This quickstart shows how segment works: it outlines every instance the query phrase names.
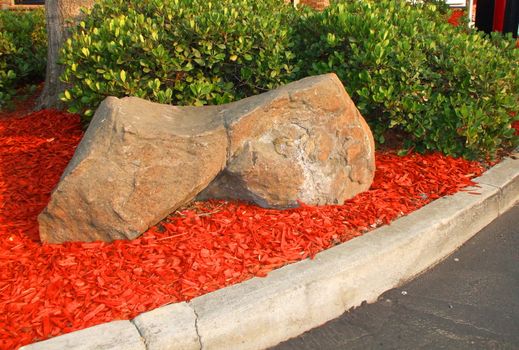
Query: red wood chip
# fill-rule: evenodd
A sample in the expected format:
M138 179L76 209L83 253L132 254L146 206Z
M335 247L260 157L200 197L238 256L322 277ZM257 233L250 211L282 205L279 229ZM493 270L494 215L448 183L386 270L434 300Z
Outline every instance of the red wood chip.
M410 154L402 158L392 153L377 153L377 172L372 188L341 205L314 207L302 204L300 208L285 211L264 209L244 203L219 201L197 202L189 209L173 214L134 241L68 243L61 245L40 244L38 237L37 215L46 205L51 191L71 157L82 135L78 116L47 109L21 118L8 117L0 119L0 349L15 349L22 345L117 319L130 319L143 312L171 303L183 301L256 276L265 276L271 270L292 262L313 257L322 250L361 235L365 232L403 216L437 198L454 193L466 186L473 185L471 178L480 175L483 169L479 163L447 157L437 153L428 155Z

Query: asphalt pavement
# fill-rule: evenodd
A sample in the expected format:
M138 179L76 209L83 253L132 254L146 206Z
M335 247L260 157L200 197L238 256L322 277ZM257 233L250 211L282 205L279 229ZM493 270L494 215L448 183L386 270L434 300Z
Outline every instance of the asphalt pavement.
M399 288L393 289L383 294L376 303L362 306L344 314L340 317L277 346L272 350L393 349L519 349L519 203L498 218L445 260L424 274Z

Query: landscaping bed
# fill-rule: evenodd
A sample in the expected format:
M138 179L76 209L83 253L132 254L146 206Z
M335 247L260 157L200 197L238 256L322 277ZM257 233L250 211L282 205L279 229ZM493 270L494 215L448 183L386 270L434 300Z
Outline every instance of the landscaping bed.
M46 41L42 13L2 16L0 27L25 29L0 31L5 54L0 62L0 107L11 112L0 112L0 349L9 349L113 320L128 319L163 305L184 301L256 276L260 277L281 266L315 256L318 252L356 237L407 214L436 199L462 190L490 164L446 156L442 153L476 159L489 158L518 146L510 126L519 132L517 117L517 81L513 63L517 61L515 41L495 35L489 37L455 24L463 23L460 15L438 10L434 3L421 6L396 6L390 1L343 1L320 13L286 6L278 10L275 0L214 3L198 0L166 3L108 0L98 4L73 33L61 56L66 70L62 78L72 87L60 97L72 114L50 110L31 112L34 104L18 99L22 89L43 78ZM340 205L313 207L302 204L298 209L271 210L237 202L215 201L194 203L175 212L134 241L51 244L40 243L37 216L47 204L51 192L73 154L95 109L106 96L137 96L161 103L180 105L220 104L251 96L301 78L335 71L369 124L379 145L386 147L376 153L376 175L371 189ZM222 16L224 7L233 16Z
M47 110L29 114L25 117L9 116L0 119L0 348L8 349L112 320L132 318L141 313L169 303L183 301L256 276L264 276L271 270L289 263L312 257L321 250L351 239L408 213L440 197L454 193L471 184L471 179L481 174L484 168L480 163L448 157L435 153L424 155L411 153L401 157L390 151L378 152L376 177L370 190L338 206L309 207L302 204L300 208L288 210L269 210L241 203L220 201L198 202L173 214L134 241L119 241L109 244L101 242L56 245L40 244L38 237L37 216L47 203L51 193L82 135L79 116Z

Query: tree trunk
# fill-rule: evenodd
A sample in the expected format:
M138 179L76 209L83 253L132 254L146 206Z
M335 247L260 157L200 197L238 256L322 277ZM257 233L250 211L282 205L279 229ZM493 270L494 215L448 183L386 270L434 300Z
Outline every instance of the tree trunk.
M62 45L68 37L68 32L69 28L77 23L81 8L91 8L96 0L45 0L46 21L48 40L48 48L46 72L45 84L42 92L38 100L37 109L62 107L62 103L59 99L59 94L65 90L65 84L59 80L64 68L58 64L59 55Z

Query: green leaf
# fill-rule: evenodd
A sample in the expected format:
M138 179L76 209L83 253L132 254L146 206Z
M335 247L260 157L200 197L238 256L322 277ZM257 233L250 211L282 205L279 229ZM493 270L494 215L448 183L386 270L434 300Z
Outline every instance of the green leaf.
M120 73L120 78L122 82L125 82L126 80L126 72L125 70L121 70Z

